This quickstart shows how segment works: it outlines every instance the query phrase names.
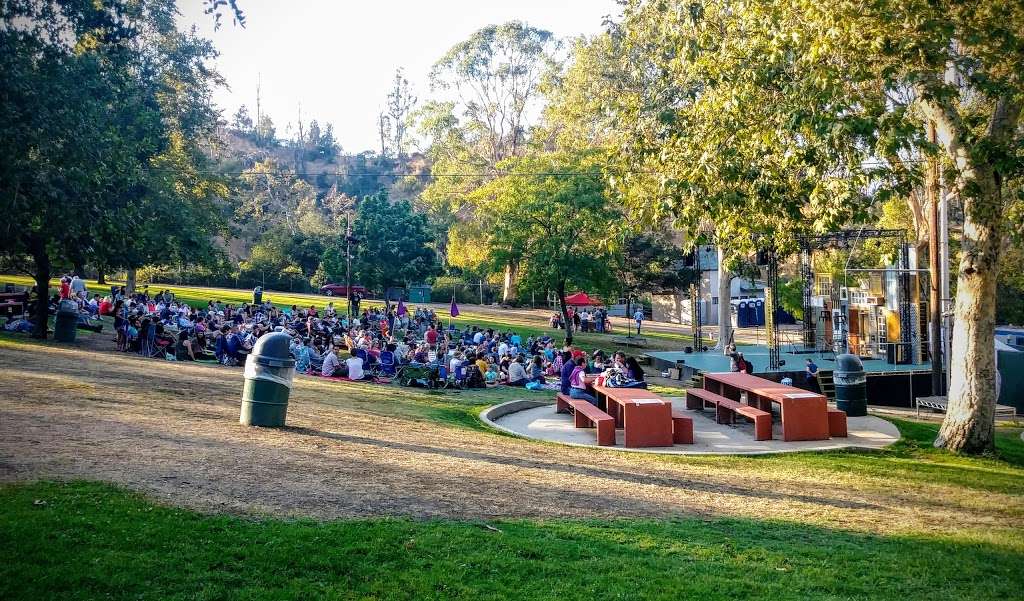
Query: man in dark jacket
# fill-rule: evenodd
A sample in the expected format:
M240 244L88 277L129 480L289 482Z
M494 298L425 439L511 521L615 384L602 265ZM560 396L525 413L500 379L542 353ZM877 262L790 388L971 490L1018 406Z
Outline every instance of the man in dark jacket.
M560 386L562 394L569 395L571 387L570 384L570 379L573 372L576 367L572 359L572 355L569 351L565 351L562 353L563 365L560 374Z

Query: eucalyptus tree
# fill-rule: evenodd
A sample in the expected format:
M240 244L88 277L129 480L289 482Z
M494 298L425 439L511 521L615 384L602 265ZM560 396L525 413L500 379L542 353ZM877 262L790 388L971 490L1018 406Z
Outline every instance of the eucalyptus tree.
M435 63L431 72L432 86L449 97L427 103L419 112L420 130L431 142L429 152L435 173L453 177L437 177L424 192L423 199L446 237L449 230L472 217L475 207L463 202L467 193L497 175L497 165L508 158L521 156L526 152L532 122L536 119L541 100L540 87L543 76L552 67L559 44L551 32L514 21L508 23L484 27L453 47ZM504 267L506 284L503 293L505 300L515 296L518 262L513 252L508 254L508 263ZM438 241L442 250L447 242L447 238Z

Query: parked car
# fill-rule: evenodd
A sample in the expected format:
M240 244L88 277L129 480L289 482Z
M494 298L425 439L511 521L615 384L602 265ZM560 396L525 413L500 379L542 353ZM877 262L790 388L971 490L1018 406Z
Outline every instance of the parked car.
M329 296L349 297L349 288L344 284L336 284L330 283L320 287L320 293ZM352 292L364 297L368 296L368 292L366 288L360 285L352 285Z

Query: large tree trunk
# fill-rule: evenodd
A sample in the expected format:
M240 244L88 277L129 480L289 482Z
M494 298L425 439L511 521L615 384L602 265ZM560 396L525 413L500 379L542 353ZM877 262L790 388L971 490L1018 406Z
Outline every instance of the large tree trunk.
M725 251L723 245L718 245L718 322L719 338L715 350L724 350L729 341L732 332L731 321L731 283L732 277L727 268Z
M507 304L515 300L518 295L517 285L519 264L515 261L510 261L505 268L503 287L502 302Z
M974 182L983 190L980 197L964 197L965 218L955 306L955 318L949 367L951 374L947 413L935 444L957 452L980 453L994 451L994 411L996 402L994 337L996 286L1000 237L1001 212L995 209L1000 201L993 171L983 175L974 170Z
M996 284L1003 214L999 175L992 162L982 162L985 156L999 156L998 152L975 153L964 144L968 133L955 109L933 98L922 101L927 117L935 122L938 140L958 168L957 185L964 204L964 224L954 312L955 320L949 369L951 374L947 413L934 445L956 452L981 453L994 451L994 417L996 400L994 339ZM1005 147L1011 142L1018 122L1022 105L1009 98L1001 98L996 104L986 134L976 144L996 148Z
M105 279L105 272L103 267L97 267L97 284L103 285L107 283Z
M566 333L565 340L565 345L571 345L573 340L573 330L572 321L569 319L567 307L565 300L566 295L565 291L566 281L563 279L558 282L556 289L556 293L558 298L562 319Z
M48 332L49 284L51 276L51 263L44 243L40 241L32 241L29 246L35 265L34 278L36 285L37 296L35 300L35 323L32 338L46 339Z
M126 281L126 290L125 295L130 296L135 293L136 284L137 278L137 271L134 267L127 270Z

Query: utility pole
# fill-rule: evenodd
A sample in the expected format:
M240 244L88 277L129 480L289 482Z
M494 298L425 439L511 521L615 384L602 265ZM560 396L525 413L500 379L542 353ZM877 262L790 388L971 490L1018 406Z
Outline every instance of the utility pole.
M943 363L942 324L943 310L940 287L942 271L941 266L939 233L940 229L940 216L939 207L941 195L938 157L932 157L929 161L929 167L927 179L927 196L929 200L929 268L930 290L929 305L930 309L929 330L929 347L931 363L931 377L932 395L939 395L944 392ZM936 132L934 123L929 121L927 131L929 142L936 143Z
M347 311L350 318L352 317L352 297L353 299L351 280L351 210L346 211L346 288L348 300L348 307Z

